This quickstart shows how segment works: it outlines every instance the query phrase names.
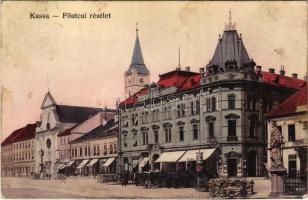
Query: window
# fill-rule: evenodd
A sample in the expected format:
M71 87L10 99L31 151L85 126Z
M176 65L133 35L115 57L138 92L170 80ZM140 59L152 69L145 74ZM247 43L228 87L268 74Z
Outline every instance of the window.
M234 109L235 107L235 95L234 94L230 94L229 96L228 94L228 109Z
M228 120L228 136L236 136L236 120Z
M96 146L94 146L93 149L93 155L96 155Z
M217 99L214 97L212 97L211 101L212 111L216 111L217 109Z
M104 144L104 153L106 156L107 152L107 144ZM127 147L127 144L126 145Z
M254 137L255 135L255 120L256 122L255 118L251 118L249 121L249 129L250 137Z
M184 127L179 127L179 141L184 141Z
M73 148L71 153L73 158L74 156L74 149Z
M208 99L210 98L206 99L206 110L209 111L210 111L211 107L210 103L210 99Z
M159 139L158 130L156 130L158 129L154 130L154 143L158 143L159 141Z
M208 125L209 138L214 138L214 123L213 122L209 122Z
M199 100L196 100L194 104L194 101L191 102L191 115L194 115L199 114L200 108L200 104Z
M100 146L97 146L97 155L100 155Z
M124 135L123 141L124 139L123 144L124 142L124 147L127 147L127 135Z
M79 153L81 157L82 155L82 148L80 148L80 152Z
M86 152L88 152L87 149L89 148L85 147L85 155L86 157L88 153Z
M288 141L295 141L295 124L291 124L289 125L288 126Z
M198 138L198 126L199 125L195 124L193 126L193 140L197 140Z
M75 157L77 157L77 147L75 150Z
M113 145L111 143L109 149L111 151L109 151L111 155L113 152Z
M171 128L169 127L167 128L165 128L165 141L166 143L170 143L171 141Z
M143 131L142 134L143 145L147 145L148 143L148 132L147 131Z
M118 144L114 143L114 153L117 153L117 145Z

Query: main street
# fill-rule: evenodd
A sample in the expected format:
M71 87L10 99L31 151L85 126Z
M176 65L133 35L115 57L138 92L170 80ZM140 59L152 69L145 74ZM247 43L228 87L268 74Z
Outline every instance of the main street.
M178 189L168 188L160 188L146 189L140 186L137 186L130 184L126 186L122 186L117 184L103 184L97 183L95 179L91 178L70 178L65 180L65 182L58 180L34 180L27 178L2 178L1 193L2 197L7 198L115 198L119 199L124 198L176 198L209 198L209 192L198 192L191 188L182 188ZM255 188L256 194L251 198L266 198L270 191L270 184L269 179L258 178L254 180L255 182Z

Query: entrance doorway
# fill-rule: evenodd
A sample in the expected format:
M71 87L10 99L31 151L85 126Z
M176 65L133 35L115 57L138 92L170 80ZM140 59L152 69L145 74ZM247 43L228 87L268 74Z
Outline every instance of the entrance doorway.
M256 176L256 152L254 151L250 151L247 156L247 176L252 177Z
M237 159L235 159L231 158L233 159L228 159L228 164L227 168L228 172L228 176L232 177L233 176L237 176Z
M296 155L289 155L288 167L289 171L289 177L296 177L297 166L296 163Z

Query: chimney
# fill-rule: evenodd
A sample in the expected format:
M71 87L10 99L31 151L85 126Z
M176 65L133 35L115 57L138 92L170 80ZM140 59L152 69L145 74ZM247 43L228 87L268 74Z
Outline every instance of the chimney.
M185 71L190 72L190 67L188 65L185 69Z
M204 68L199 68L199 72L200 72L202 78L204 75Z
M274 74L275 73L275 69L273 68L269 68L269 72Z
M262 66L257 65L256 67L257 71L261 71L262 67Z
M182 69L180 67L176 67L176 70L179 71Z
M297 79L298 78L298 74L297 73L293 73L292 76L292 78L296 78Z
M284 66L281 66L280 73L280 75L284 76L285 74Z

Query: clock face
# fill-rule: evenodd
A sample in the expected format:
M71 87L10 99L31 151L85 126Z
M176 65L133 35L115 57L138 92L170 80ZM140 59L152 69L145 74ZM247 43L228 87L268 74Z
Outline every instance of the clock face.
M139 81L141 82L139 83L144 83L144 79L142 78L141 77Z

